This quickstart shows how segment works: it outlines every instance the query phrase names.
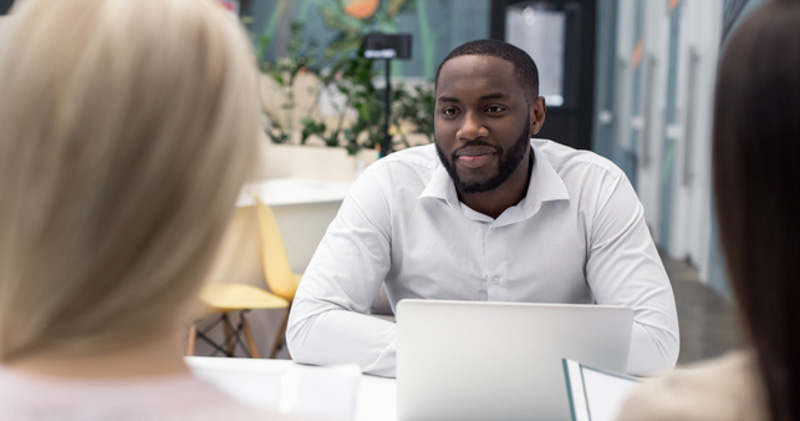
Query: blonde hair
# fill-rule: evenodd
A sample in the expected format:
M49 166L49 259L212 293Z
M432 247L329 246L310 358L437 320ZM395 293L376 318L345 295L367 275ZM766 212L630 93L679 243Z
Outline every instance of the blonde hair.
M0 49L0 273L0 362L44 352L79 352L119 347L160 332L163 326L179 321L188 309L209 268L247 171L252 167L260 134L257 75L247 39L235 19L210 0L27 0L18 5L6 47Z

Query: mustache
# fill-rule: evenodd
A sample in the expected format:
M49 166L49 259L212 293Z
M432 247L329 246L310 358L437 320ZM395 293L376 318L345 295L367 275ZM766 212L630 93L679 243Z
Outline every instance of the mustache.
M494 149L498 154L502 154L503 148L495 144L490 143L482 140L471 140L473 141L468 141L458 148L451 153L451 158L456 159L459 152L467 148L473 147L482 146Z

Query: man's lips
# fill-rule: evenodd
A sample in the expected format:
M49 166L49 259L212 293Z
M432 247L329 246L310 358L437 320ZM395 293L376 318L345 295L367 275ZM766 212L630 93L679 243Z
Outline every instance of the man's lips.
M496 154L496 149L488 146L471 146L460 149L455 153L456 161L469 168L478 168L485 165L493 159Z

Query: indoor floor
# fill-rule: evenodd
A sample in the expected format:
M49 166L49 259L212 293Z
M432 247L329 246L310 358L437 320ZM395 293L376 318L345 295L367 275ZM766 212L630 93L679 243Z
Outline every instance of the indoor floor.
M742 340L741 333L736 320L735 308L729 300L699 281L697 271L688 264L684 262L672 260L662 255L662 259L672 284L676 299L679 321L681 341L680 353L678 364L682 365L705 359L714 357L741 346Z

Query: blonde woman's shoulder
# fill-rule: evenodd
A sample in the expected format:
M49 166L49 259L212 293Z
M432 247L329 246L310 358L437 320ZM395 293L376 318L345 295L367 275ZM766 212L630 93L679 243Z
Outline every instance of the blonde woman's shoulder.
M618 417L618 421L647 420L767 420L765 405L761 397L761 383L751 354L743 352L733 352L716 359L683 368L679 368L661 377L648 380L635 390L624 404Z
M7 33L10 29L13 18L9 15L0 15L0 35L3 35ZM7 38L4 36L0 36L0 40L5 39Z
M0 61L4 55L3 53L8 46L10 42L11 35L12 25L17 19L11 15L0 15Z

